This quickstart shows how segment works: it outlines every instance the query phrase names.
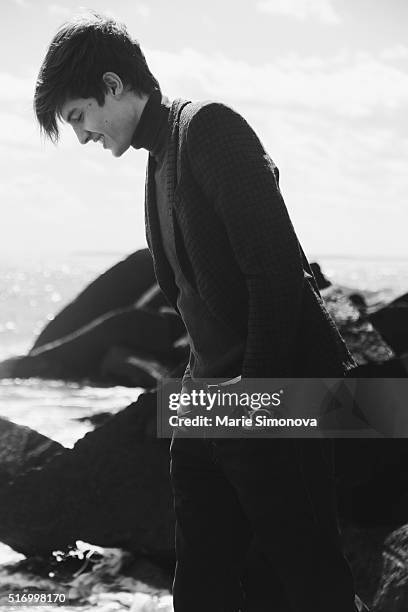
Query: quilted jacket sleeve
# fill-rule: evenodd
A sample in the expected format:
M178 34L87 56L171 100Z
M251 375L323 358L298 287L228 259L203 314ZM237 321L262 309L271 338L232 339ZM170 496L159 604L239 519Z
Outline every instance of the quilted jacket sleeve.
M242 377L283 377L293 375L293 358L303 290L304 277L299 245L278 185L278 172L253 130L241 116L228 107L217 103L211 103L202 107L191 119L187 134L187 147L189 160L195 179L225 226L237 262L245 278L249 297L248 332L242 373Z

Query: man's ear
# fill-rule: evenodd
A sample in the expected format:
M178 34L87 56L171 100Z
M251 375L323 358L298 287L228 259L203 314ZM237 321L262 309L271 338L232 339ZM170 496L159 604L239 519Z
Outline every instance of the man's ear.
M120 97L124 90L124 86L122 81L120 77L116 73L112 72L107 72L103 74L103 81L107 89L107 92L116 97Z

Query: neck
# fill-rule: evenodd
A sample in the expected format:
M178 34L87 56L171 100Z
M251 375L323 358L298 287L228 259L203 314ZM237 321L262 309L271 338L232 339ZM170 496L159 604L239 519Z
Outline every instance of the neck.
M135 130L136 130L139 124L144 110L147 103L149 99L149 95L147 94L142 93L140 94L135 94L134 100L135 120Z

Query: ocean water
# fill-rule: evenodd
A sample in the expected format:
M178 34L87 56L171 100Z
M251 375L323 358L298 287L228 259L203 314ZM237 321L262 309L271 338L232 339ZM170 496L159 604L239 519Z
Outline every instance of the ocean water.
M398 259L381 257L373 258L336 257L330 256L322 256L315 259L321 266L323 273L334 283L355 289L366 294L368 301L372 303L385 303L403 294L408 292L408 257Z
M0 265L0 360L26 353L43 327L91 281L122 258L116 254L100 254L86 255L76 254L26 260L2 261ZM0 415L13 421L33 428L71 448L76 440L84 435L91 426L78 422L76 418L104 411L115 412L136 399L141 390L121 387L103 388L59 381L43 381L34 378L29 380L10 379L0 380Z
M29 259L4 259L0 264L0 360L27 352L36 336L52 317L93 279L126 255L98 253L62 255ZM0 380L0 415L20 424L31 427L71 448L76 441L92 427L76 419L103 411L116 412L137 398L141 390L121 387L105 388L55 381L41 381L37 379L23 380ZM408 260L378 258L364 259L337 257L320 257L312 259L319 262L323 271L332 281L364 293L371 305L384 303L408 291ZM0 542L0 596L11 577L2 572L1 565L18 561L22 557ZM159 610L168 611L172 609L168 599L154 599L153 594L149 600L141 598L140 609L135 603L133 612L139 610ZM95 603L101 610L128 609L129 605L111 598L110 603ZM24 585L24 578L13 576L16 585L20 579ZM47 605L44 609L50 610L53 606ZM0 606L0 610L7 610L6 606ZM72 612L75 606L67 606Z
M4 257L0 262L0 359L13 355L24 353L47 322L72 299L92 280L99 274L124 257L118 254L71 254L59 255L25 258Z

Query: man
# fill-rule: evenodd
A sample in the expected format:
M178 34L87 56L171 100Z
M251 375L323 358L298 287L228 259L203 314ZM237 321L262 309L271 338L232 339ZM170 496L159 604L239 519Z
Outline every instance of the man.
M71 125L82 144L99 141L118 158L131 146L149 151L146 191L146 231L159 285L184 322L190 336L190 361L183 380L186 387L199 378L342 377L354 364L336 328L324 308L312 274L292 226L278 186L278 171L254 132L239 114L219 103L197 103L163 98L157 81L150 71L138 43L131 39L124 26L102 16L94 15L64 25L53 39L42 66L36 87L34 107L41 127L48 136L57 141L59 117ZM340 547L334 505L330 456L319 440L189 439L175 436L171 444L172 476L175 497L177 565L174 584L174 605L176 612L274 610L267 584L261 594L252 571L246 571L249 549L255 541L268 574L277 577L293 612L351 612L361 608L355 603L353 581Z

